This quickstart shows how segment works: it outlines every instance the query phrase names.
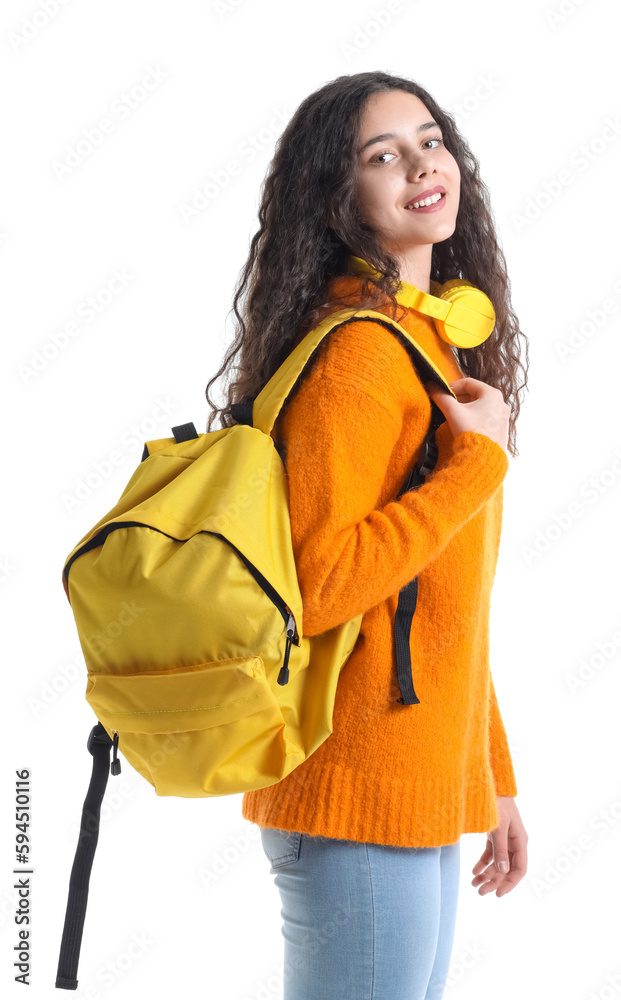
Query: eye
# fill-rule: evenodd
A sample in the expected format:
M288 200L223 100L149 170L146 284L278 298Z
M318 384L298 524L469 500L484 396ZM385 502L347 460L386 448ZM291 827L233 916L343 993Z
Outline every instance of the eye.
M394 156L397 154L394 154L389 151L383 151L378 154L369 161L373 163L379 162L381 157L388 156ZM440 137L434 137L427 140L423 143L423 146L428 146L428 143L435 142L439 145L443 144L443 139ZM382 163L387 161L381 161ZM435 149L436 147L432 147Z
M390 151L386 151L376 155L374 158L372 158L371 162L378 162L380 157L387 156L392 156L396 155L389 152Z

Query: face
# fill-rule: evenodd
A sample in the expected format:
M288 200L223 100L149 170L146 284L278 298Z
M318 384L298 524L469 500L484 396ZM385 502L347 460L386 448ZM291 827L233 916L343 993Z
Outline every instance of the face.
M374 95L368 100L362 120L357 147L358 153L357 191L363 219L374 229L382 246L391 253L406 254L415 246L430 245L446 239L454 233L459 202L460 178L458 163L442 142L442 132L422 101L414 95L399 89ZM444 191L443 198L429 208L405 208L407 204L430 189Z

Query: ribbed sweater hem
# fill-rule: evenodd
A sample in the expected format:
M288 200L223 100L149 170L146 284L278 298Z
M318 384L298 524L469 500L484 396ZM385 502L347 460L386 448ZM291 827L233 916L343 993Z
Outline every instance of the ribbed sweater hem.
M322 767L320 788L305 790L302 783L294 781L289 789L283 786L295 776L295 771L281 782L268 787L243 793L242 816L261 827L275 828L334 838L396 846L415 847L440 846L455 843L464 832L488 832L499 824L496 797L490 771L489 781L478 781L469 787L464 803L464 786L468 784L462 774L416 785L415 777L405 783L388 774L374 774L327 765ZM387 803L384 811L377 812L377 802ZM442 795L438 796L438 786L442 786ZM438 809L439 797L443 805Z

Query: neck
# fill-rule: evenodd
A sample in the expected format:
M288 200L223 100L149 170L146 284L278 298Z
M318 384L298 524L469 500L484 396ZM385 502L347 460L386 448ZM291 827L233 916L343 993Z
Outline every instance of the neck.
M404 253L399 253L391 250L398 262L399 274L401 281L426 293L432 294L430 275L431 267L431 256L432 244L414 246ZM350 265L362 271L367 269L372 270L360 256L350 253L348 259Z
M401 280L427 293L431 292L430 274L431 270L431 257L433 244L423 244L410 247L403 252L393 251L395 256L399 263L399 272Z
M411 267L400 268L399 276L401 281L401 287L396 299L406 306L411 305L413 300L420 298L420 291L429 294L436 294L437 288L436 282L431 288L430 267L422 276L420 270ZM380 274L361 257L350 253L347 258L347 266L356 273L378 275Z

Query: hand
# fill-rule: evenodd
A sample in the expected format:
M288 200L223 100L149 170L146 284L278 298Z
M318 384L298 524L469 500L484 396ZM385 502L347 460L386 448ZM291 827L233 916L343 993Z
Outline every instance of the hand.
M484 434L494 440L507 452L509 418L511 413L511 407L506 403L500 390L472 377L465 377L449 383L457 398L455 399L447 392L431 381L425 386L428 393L444 415L454 437L463 432L469 430Z
M499 820L498 826L487 834L487 844L483 853L472 869L475 876L470 884L474 886L480 885L479 896L495 890L498 897L511 891L525 875L527 866L527 846L528 836L526 832L513 797L507 796L498 796L497 801ZM507 872L500 871L497 864L502 861L509 861L510 867Z

